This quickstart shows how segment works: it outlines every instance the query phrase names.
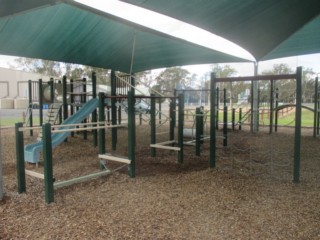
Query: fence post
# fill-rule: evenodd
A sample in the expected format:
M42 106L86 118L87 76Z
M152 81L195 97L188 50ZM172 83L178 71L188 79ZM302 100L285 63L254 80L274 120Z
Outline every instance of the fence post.
M43 123L43 87L42 83L43 85L42 79L39 79L38 84L38 93L39 109L39 121L41 127Z
M313 137L316 137L317 133L317 125L318 117L319 111L318 113L319 105L318 100L319 102L318 95L318 77L316 77L315 82L315 89L314 106L314 116Z
M28 87L29 103L29 108L30 112L29 117L29 126L32 127L33 127L33 110L32 99L33 101L32 96L32 82L30 79L28 82ZM30 136L33 136L33 131L34 130L30 129Z
M239 130L242 130L242 108L239 108Z
M25 178L24 153L24 147L23 132L18 130L20 129L19 128L23 127L23 123L20 122L15 124L15 128L16 146L16 157L17 175L18 193L21 193L26 192L26 182Z
M200 152L201 142L200 137L201 139L201 127L203 127L203 124L201 124L201 120L203 120L200 115L202 112L201 113L201 109L202 108L198 107L196 109L196 143L195 148L196 152L196 156L200 156Z
M151 94L150 109L150 121L151 133L150 138L151 136L150 142L151 140L151 144L155 144L156 142L156 128L155 124L156 120L156 106L155 95L153 94ZM156 155L156 150L155 148L151 148L150 151L151 157L155 157Z
M96 81L96 73L94 72L92 72L92 95L94 96L91 96L95 99L97 98L97 94ZM98 144L98 137L97 132L99 132L95 129L94 131L93 129L93 145L95 148ZM92 122L96 123L97 121L97 110L95 109L92 113ZM99 126L97 125L92 125L95 126Z
M45 192L45 199L47 204L54 202L54 181L53 177L52 158L52 148L51 129L51 125L50 123L46 123L42 126L43 138L43 150L44 168L44 172Z

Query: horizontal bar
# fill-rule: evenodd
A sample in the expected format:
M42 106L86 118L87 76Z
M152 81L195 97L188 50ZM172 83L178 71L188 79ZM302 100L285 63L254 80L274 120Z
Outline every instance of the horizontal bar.
M94 173L87 175L79 177L64 181L61 181L54 183L54 188L59 188L71 185L77 183L83 182L87 180L88 180L102 176L110 174L112 172L109 170L105 170L97 173Z
M25 173L30 176L42 179L44 179L44 174L28 170L25 170Z
M50 131L53 133L71 132L83 131L87 130L91 130L107 128L111 128L126 127L123 125L109 125L111 126L104 125L106 126L91 127L75 128L62 129L54 130Z
M241 81L250 81L269 80L277 80L292 79L296 79L297 75L295 74L285 74L281 75L264 75L254 76L236 77L217 78L216 77L215 82L224 82Z
M168 150L180 151L180 148L178 147L166 146L158 144L150 144L150 147L153 148L167 149Z
M97 156L101 159L103 159L119 162L128 164L132 163L130 162L132 161L127 158L123 157L118 157L108 154L100 154Z

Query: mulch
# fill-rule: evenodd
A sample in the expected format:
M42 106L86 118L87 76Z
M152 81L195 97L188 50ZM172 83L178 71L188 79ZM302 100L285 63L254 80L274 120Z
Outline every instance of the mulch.
M126 166L106 176L55 190L55 203L46 204L44 198L44 185L42 180L27 176L27 193L18 195L15 162L15 138L13 129L1 130L2 152L5 196L0 205L0 239L320 239L320 139L312 137L310 129L303 132L301 152L301 181L298 185L292 182L293 136L292 128L284 129L269 136L267 130L252 135L249 130L230 132L228 147L222 147L222 140L218 140L217 157L217 168L209 169L209 141L203 144L200 158L196 155L193 147L185 147L184 164L177 164L177 152L158 149L156 157L150 157L149 138L149 125L137 126L136 167L136 178L129 178ZM98 147L93 147L91 134L86 141L81 135L77 134L53 150L54 177L59 181L99 171ZM117 155L126 155L127 147L127 129L119 129ZM41 162L38 167L27 163L26 168L43 173L43 167ZM111 152L110 132L107 132L106 143L108 152ZM121 164L107 163L108 169L117 169ZM31 138L25 133L25 144L34 141L36 137ZM169 140L163 135L158 141Z

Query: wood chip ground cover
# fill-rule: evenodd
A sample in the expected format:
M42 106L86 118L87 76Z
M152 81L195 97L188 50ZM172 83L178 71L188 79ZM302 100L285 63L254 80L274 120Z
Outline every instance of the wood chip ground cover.
M149 128L145 125L137 128L136 167L136 178L128 178L127 166L107 176L55 190L55 203L49 205L44 202L44 186L41 180L27 176L27 194L17 194L17 187L15 161L15 142L13 130L1 130L5 197L0 204L0 239L320 239L320 139L312 137L311 130L303 131L301 161L301 183L297 184L292 183L292 163L293 141L292 129L281 129L279 133L271 135L263 131L253 135L246 130L229 134L229 146L223 149L220 142L217 151L217 169L208 169L209 143L203 143L201 157L195 156L193 147L185 147L185 164L178 164L176 152L162 150L158 150L155 158L150 157L149 140ZM54 168L54 177L58 180L64 180L90 173L99 171L98 148L92 147L92 135L85 141L81 135L77 135L53 150ZM125 155L127 150L127 133L124 128L119 134L117 154ZM26 168L43 173L42 163L37 167L27 163ZM110 134L107 133L107 149L110 153ZM36 138L29 138L26 133L25 143L32 142ZM119 164L108 163L110 169L119 167ZM168 140L164 135L159 141Z

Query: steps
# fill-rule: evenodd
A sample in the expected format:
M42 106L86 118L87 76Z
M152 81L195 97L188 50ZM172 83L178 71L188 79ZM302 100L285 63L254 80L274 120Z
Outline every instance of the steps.
M50 123L52 125L56 125L58 123L59 117L59 113L62 106L62 104L60 103L54 103L50 105L48 110L47 115L44 121L46 123ZM41 141L42 137L42 129L40 129L39 134L37 139L40 141Z

